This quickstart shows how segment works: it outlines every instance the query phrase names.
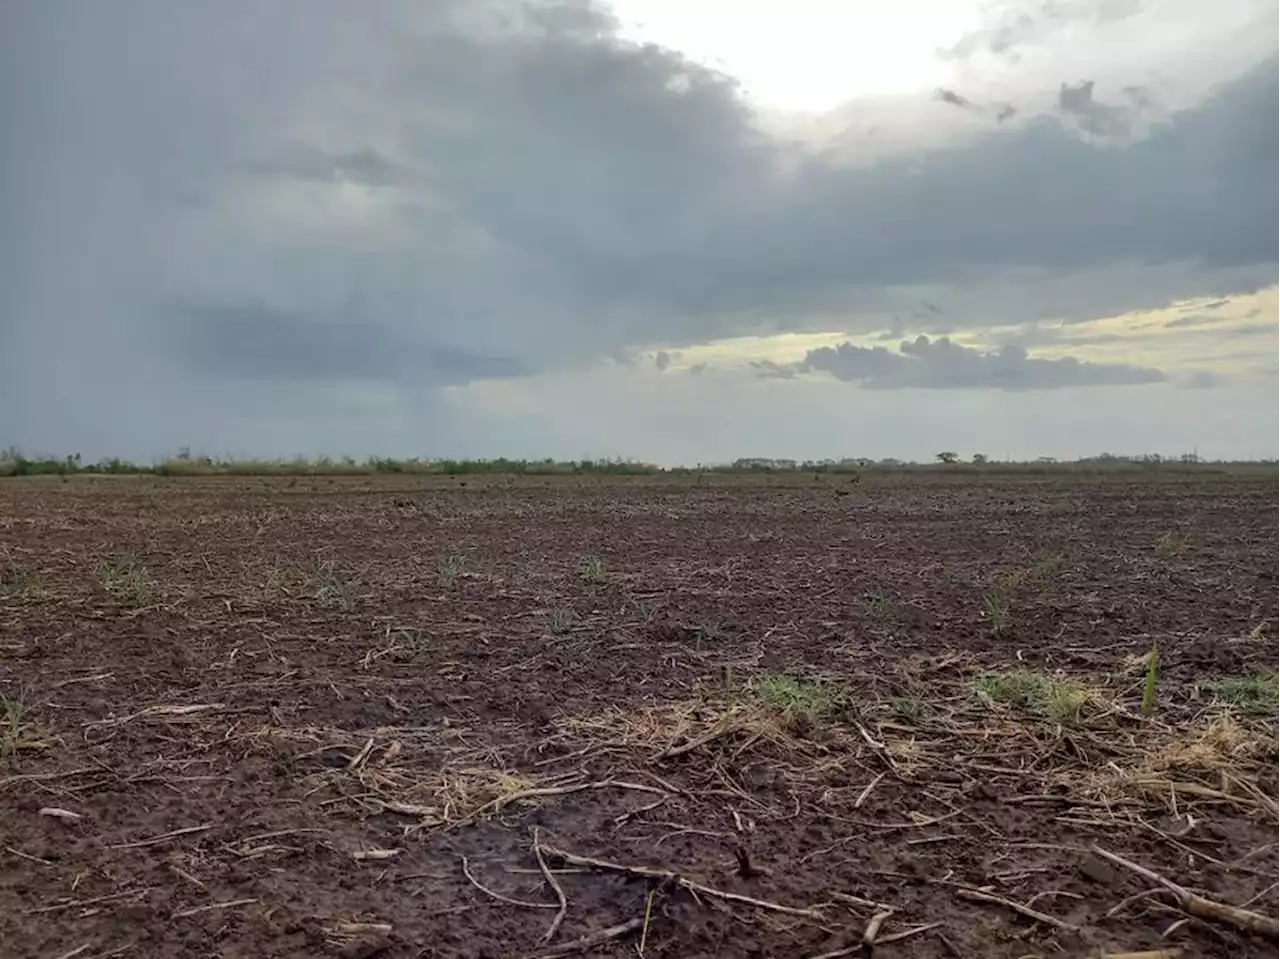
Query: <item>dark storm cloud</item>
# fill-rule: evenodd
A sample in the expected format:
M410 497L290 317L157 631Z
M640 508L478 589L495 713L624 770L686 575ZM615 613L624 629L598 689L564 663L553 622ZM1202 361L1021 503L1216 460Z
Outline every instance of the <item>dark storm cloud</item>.
M1198 327L1215 322L1216 318L1208 315L1200 314L1191 314L1189 315L1177 317L1164 322L1163 327L1167 329L1174 329L1192 327Z
M11 121L0 136L0 182L17 203L0 228L0 259L14 279L0 286L0 323L16 370L59 364L77 384L106 358L118 366L176 363L209 376L368 377L446 384L621 355L640 344L701 342L720 336L810 327L810 312L857 312L912 286L928 285L954 328L1026 320L1032 308L1078 317L1203 292L1228 294L1274 281L1277 252L1277 66L1273 57L1135 144L1102 148L1080 138L1078 123L1121 93L1067 88L1059 114L996 124L946 147L882 160L812 152L763 134L733 81L665 49L618 41L612 19L586 0L350 4L232 0L204 5L122 1L108 5L19 3L0 42L0 107ZM1033 380L1047 369L1011 356L1004 362ZM173 335L157 336L148 318L167 308ZM954 302L987 285L995 292L963 311ZM1105 269L1120 278L1086 285L1075 276ZM900 357L902 373L930 366L921 356ZM991 48L1021 43L1018 25ZM929 101L928 108L954 115L954 104Z
M749 362L750 367L754 370L755 375L763 379L793 379L797 376L799 371L794 364L780 364L770 360L758 360Z
M1099 138L1117 138L1125 136L1129 133L1133 124L1139 119L1144 101L1137 100L1125 107L1102 103L1094 98L1095 81L1087 80L1073 85L1062 83L1058 98L1058 110L1071 117L1083 132Z
M1098 148L1083 142L1058 125L1044 120L1007 134L993 134L963 148L924 156L909 171L883 167L852 175L830 170L817 176L813 193L828 195L809 222L829 240L825 269L834 274L836 257L845 256L849 273L871 282L909 282L949 275L957 279L1015 264L1065 271L1132 259L1162 262L1197 259L1218 264L1273 264L1278 254L1275 230L1277 122L1276 60L1269 61L1199 108L1180 116L1150 138L1126 148ZM880 244L872 244L869 223L878 227ZM1181 193L1177 184L1195 185L1195 195ZM1235 185L1218 179L1219 175L1241 177Z
M270 176L327 182L347 181L375 187L394 185L407 179L404 173L396 164L372 149L362 148L339 154L331 154L318 148L304 144L293 144L279 149L268 159L247 161L245 169L250 172Z
M482 355L449 345L418 340L406 341L393 331L369 322L338 317L318 319L278 312L261 306L201 306L178 307L170 312L171 328L182 350L201 371L214 374L263 378L395 380L425 380L437 383L463 383L472 379L512 377L526 372L518 362L506 358Z
M809 351L799 368L807 372L821 372L874 389L940 389L957 388L1020 391L1099 386L1132 385L1165 381L1168 377L1160 370L1127 365L1083 362L1074 358L1047 359L1031 358L1022 347L1008 344L991 353L960 346L945 337L933 340L924 335L901 343L897 352L881 347L863 347L848 343Z

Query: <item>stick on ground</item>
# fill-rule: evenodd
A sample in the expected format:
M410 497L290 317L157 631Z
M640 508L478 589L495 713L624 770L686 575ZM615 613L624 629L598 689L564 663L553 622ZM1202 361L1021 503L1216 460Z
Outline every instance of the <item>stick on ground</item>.
M543 909L550 909L557 908L555 904L541 903L536 903L513 898L497 892L481 884L472 874L469 867L469 862L467 856L461 856L462 871L465 877L474 887L486 895L499 901L526 908Z
M1076 931L1078 927L1050 915L1028 907L1009 899L979 890L961 887L955 890L958 896L969 900L1002 905L1026 917L1055 927L1067 931Z
M874 914L868 922L864 931L861 942L863 947L869 948L875 945L879 931L883 923L893 914L891 910L884 910Z
M553 891L559 904L559 910L541 939L541 943L549 943L557 932L565 916L568 903L562 888L545 862L539 841L537 827L533 831L533 849L536 861L546 881Z
M1189 914L1201 919L1216 920L1257 935L1264 935L1274 939L1280 939L1280 924L1274 919L1241 908L1202 897L1145 867L1094 845L1091 849L1095 854L1144 878L1161 885L1174 895L1180 908Z
M585 951L593 947L623 936L642 927L644 921L640 918L633 918L617 925L600 930L536 955L533 959L552 959Z
M544 852L566 863L668 882L692 892L726 900L755 906L767 910L819 920L825 917L816 909L793 907L713 888L685 878L674 872L640 866L633 866L577 855L543 845Z

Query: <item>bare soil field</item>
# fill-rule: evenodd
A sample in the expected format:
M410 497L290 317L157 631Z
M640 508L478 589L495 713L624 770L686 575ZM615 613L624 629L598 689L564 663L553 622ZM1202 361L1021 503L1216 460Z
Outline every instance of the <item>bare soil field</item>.
M0 482L0 952L6 957L700 957L1275 956L1277 947L1277 477L1124 478L818 477L750 477L17 479Z

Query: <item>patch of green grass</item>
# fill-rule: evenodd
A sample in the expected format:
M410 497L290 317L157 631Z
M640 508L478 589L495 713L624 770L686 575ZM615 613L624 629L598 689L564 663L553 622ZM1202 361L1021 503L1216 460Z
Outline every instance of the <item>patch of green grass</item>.
M922 717L924 710L922 702L912 697L894 697L890 703L894 716L908 722L916 722Z
M437 577L439 585L445 589L453 589L456 585L458 577L462 574L465 567L465 557L457 554L449 554L439 558L437 562Z
M983 607L994 634L999 634L1007 628L1010 617L1008 600L1005 589L998 584L987 589L983 595Z
M580 572L582 578L586 583L595 584L603 582L606 576L603 561L599 556L593 554L583 557Z
M307 574L308 587L317 603L323 607L350 608L353 599L350 586L337 570L333 560L323 560L316 563Z
M569 610L561 608L555 608L549 611L547 618L547 626L552 635L560 636L569 632L572 627L573 617Z
M1047 577L1054 573L1062 566L1064 559L1063 554L1047 549L1042 549L1035 554L1032 569L1033 574L1040 577Z
M989 701L1017 706L1055 722L1074 722L1080 720L1083 709L1094 697L1089 689L1076 681L1048 677L1030 670L1013 670L981 674L975 678L974 685L979 697Z
M19 700L0 694L0 763L7 764L18 749L22 734L23 725L22 720L26 709Z
M1280 708L1280 673L1272 672L1257 672L1237 677L1225 677L1204 683L1203 687L1208 689L1217 701L1239 708L1247 712L1275 716Z
M844 702L843 691L828 682L801 679L777 673L765 673L758 677L755 684L756 693L763 702L792 720L799 720L809 725L819 725L833 718L839 711Z
M38 598L44 595L45 589L42 580L35 574L9 559L0 570L0 595L21 598Z
M1188 547L1186 535L1176 531L1164 533L1156 542L1155 547L1157 553L1164 556L1173 556L1181 553Z
M154 593L153 585L147 569L132 553L122 553L100 563L97 570L99 583L106 592L138 606L148 605Z
M55 738L50 736L27 721L29 711L20 696L10 696L0 693L0 768L11 768L19 751L40 750L49 748L59 741Z
M865 612L870 619L878 621L888 619L893 613L894 605L892 597L882 591L876 590L863 595L862 600Z
M982 602L985 616L990 621L993 634L999 635L1007 629L1011 621L1011 611L1015 595L1025 588L1034 589L1055 572L1062 562L1062 555L1042 550L1035 556L1033 565L1026 567L1016 567L1003 571L983 593Z
M429 651L430 646L428 637L421 629L409 627L397 627L388 631L388 636L392 641L400 659L407 659L411 660Z

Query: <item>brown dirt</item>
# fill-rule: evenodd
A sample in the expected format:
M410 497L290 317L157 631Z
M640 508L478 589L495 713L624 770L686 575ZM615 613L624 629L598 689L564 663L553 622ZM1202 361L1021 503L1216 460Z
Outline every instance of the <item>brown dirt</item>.
M1217 703L1207 683L1277 664L1277 479L1002 479L886 476L861 482L807 476L754 479L465 478L6 481L0 487L0 693L25 710L0 725L0 954L18 957L538 956L611 926L623 929L580 955L666 957L859 955L864 929L885 904L875 956L1027 956L1182 946L1185 956L1274 956L1275 940L1188 915L1147 881L1089 851L1096 844L1209 897L1276 916L1276 717ZM1060 711L984 698L974 685L983 672L1017 669L1073 680ZM1144 653L1160 650L1159 711L1141 717ZM997 632L982 597L998 582L1009 621ZM560 899L534 856L535 835L567 906L548 943ZM657 876L581 862L582 857L657 871ZM984 893L1048 915L1037 921Z

